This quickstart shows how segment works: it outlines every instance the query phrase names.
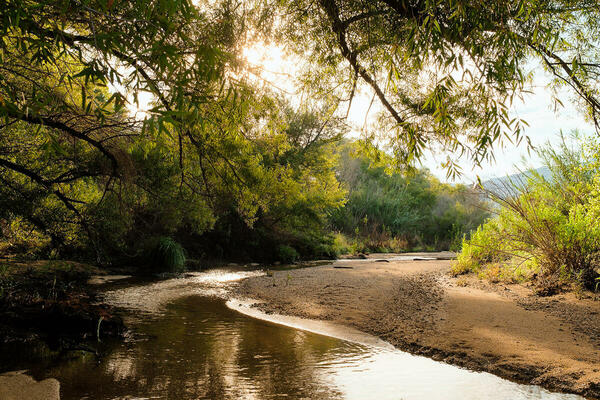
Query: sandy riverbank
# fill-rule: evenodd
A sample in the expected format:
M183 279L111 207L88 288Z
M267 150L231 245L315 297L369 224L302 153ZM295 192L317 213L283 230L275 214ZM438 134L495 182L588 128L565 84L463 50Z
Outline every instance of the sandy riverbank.
M425 261L368 259L336 262L332 265L276 272L271 276L252 277L242 281L235 291L234 296L258 299L265 302L258 305L263 311L323 320L344 324L381 338L401 349L472 369L486 371L511 379L544 386L550 389L582 394L589 397L600 398L600 301L578 300L570 294L543 298L533 296L529 289L518 285L487 285L475 280L466 281L449 277L448 272L451 264L450 260L429 260Z

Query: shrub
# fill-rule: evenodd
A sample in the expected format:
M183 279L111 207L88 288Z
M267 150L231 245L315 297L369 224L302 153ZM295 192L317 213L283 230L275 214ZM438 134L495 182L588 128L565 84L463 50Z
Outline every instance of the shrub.
M152 257L150 261L153 266L155 271L160 272L180 273L184 271L186 259L185 252L181 245L170 237L161 237L154 240L149 255Z
M534 172L524 173L522 179L505 182L494 191L488 191L489 198L498 205L497 216L478 229L471 239L463 242L462 250L453 269L454 274L479 271L485 268L496 268L481 274L497 279L499 275L506 275L507 265L512 268L514 280L535 277L545 286L563 282L572 282L592 290L598 274L596 256L600 251L600 192L597 188L600 183L600 146L595 143L589 143L580 149L575 150L567 146L564 141L559 151L547 147L539 151L552 175L548 178ZM503 267L498 269L497 263L501 263Z
M501 234L502 230L499 219L495 218L488 221L477 229L472 235L470 239L463 238L461 248L461 252L458 254L457 259L452 268L452 274L457 275L473 272L478 272L483 266L488 264L504 262L510 258L505 242L502 239L503 235Z
M340 233L334 233L334 239L333 246L336 256L344 254L352 254L356 252L356 243L352 243L344 234Z
M281 262L286 263L292 263L298 259L299 255L297 251L292 247L287 245L279 245L278 248L278 257Z

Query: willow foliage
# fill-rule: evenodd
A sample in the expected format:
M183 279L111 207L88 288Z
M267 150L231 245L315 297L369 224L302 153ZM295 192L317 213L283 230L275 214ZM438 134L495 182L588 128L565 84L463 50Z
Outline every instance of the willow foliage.
M600 8L595 0L566 0L548 1L530 0L508 1L436 0L316 1L287 0L270 3L259 20L269 33L308 60L302 80L308 91L322 97L334 98L343 104L351 102L357 90L364 86L369 87L382 110L378 129L389 142L400 165L414 162L427 150L444 149L454 155L445 163L451 176L461 171L455 163L456 157L464 155L477 164L492 156L493 145L506 141L521 142L526 122L511 114L512 103L528 90L530 64L540 61L554 77L556 84L570 86L587 116L599 127L597 115L600 111L598 47Z

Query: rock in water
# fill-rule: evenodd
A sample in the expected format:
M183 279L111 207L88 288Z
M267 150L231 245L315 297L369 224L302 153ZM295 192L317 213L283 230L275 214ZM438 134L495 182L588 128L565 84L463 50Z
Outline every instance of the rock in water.
M50 378L38 382L28 375L24 374L24 370L5 373L0 375L0 399L5 400L60 400L60 383L55 379Z

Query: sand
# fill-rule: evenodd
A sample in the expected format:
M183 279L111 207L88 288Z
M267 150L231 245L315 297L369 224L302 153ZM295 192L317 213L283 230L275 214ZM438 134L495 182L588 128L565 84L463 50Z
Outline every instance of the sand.
M449 275L451 260L390 260L390 255L377 255L365 260L338 261L331 265L273 272L272 276L258 276L243 280L235 290L234 296L256 299L265 303L256 304L262 311L329 321L346 325L381 338L400 349L475 370L485 371L520 382L541 385L549 389L580 394L592 398L600 398L600 302L592 299L578 299L572 294L563 294L550 297L537 297L529 288L519 285L495 285L483 283L475 278L454 278Z

